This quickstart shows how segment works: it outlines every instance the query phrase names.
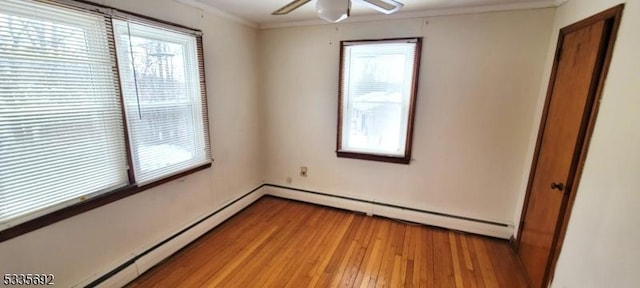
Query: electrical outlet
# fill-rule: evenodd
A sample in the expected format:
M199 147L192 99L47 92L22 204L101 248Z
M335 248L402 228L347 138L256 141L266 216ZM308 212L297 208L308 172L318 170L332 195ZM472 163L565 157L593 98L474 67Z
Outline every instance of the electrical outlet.
M300 175L304 177L307 177L308 173L307 175L307 167L305 166L301 166L300 169Z

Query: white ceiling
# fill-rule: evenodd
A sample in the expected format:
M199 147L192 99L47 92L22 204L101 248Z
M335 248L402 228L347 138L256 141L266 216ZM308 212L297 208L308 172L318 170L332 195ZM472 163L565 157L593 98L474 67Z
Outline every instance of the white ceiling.
M287 15L273 16L271 13L281 7L293 0L179 0L177 1L194 4L204 4L260 26L267 26L282 23L305 21L318 19L315 9L315 0L308 3ZM495 7L498 10L504 10L510 7L514 9L530 7L552 7L556 1L552 0L398 0L405 5L397 14L414 14L420 12L426 12L430 10L455 9L459 9L464 7L483 8ZM355 1L352 5L351 16L354 17L381 14Z

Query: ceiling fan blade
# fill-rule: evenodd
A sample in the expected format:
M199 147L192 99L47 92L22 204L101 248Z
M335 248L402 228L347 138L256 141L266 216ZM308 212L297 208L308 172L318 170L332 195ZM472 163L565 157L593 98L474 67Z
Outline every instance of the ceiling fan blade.
M360 1L374 9L386 14L390 14L395 12L397 11L405 5L401 3L393 0L360 0Z
M298 8L303 5L311 1L312 0L294 0L277 10L272 13L272 15L282 15L287 14Z

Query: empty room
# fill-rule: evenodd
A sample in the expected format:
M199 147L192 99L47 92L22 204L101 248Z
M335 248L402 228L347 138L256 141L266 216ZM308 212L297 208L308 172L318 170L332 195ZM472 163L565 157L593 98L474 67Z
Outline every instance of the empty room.
M0 272L3 286L110 287L540 287L640 287L640 84L640 0L292 0L0 0Z

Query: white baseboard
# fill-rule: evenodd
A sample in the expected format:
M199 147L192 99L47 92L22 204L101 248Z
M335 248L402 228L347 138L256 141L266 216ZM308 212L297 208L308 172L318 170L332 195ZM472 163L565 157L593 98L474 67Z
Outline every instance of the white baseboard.
M142 274L166 258L170 256L190 243L214 228L237 213L241 211L264 195L260 191L264 188L260 188L249 195L236 202L196 225L180 234L176 237L160 246L150 251L146 254L134 262L140 275Z
M134 280L141 274L137 270L135 264L128 266L104 281L98 284L96 288L124 287L125 285Z
M382 203L374 203L325 195L297 190L284 187L276 187L267 185L263 187L265 195L269 195L289 199L322 205L365 213L368 215L375 215L392 218L461 231L505 239L509 239L513 234L513 227L509 225L492 224L487 221L467 219L462 219L463 217L450 216L439 214L412 210Z
M130 264L125 267L120 266L114 274L97 284L93 283L100 277L86 281L77 285L82 287L92 284L100 288L123 287L160 262L170 256L256 201L264 195L268 195L365 213L369 215L376 215L462 231L504 239L509 239L513 234L513 227L509 226L487 223L481 220L463 219L457 217L431 213L424 211L417 211L380 203L375 203L354 199L347 199L334 196L308 192L265 184L252 192L232 202L214 214L193 222L198 224L186 225L182 230L176 231L177 235L168 241L163 241L146 251L131 258ZM101 275L108 275L112 271L106 271Z
M189 225L186 225L183 229L176 231L177 235L173 238L167 241L163 241L154 246L148 248L151 249L132 257L135 261L125 267L119 267L119 271L94 286L103 288L122 287L132 281L157 264L189 244L195 240L256 201L264 195L264 188L262 185L251 193L246 195L241 198L231 202L225 207L214 214L195 221ZM91 284L99 278L95 278L78 286L83 287ZM111 271L106 271L101 275L107 275Z

